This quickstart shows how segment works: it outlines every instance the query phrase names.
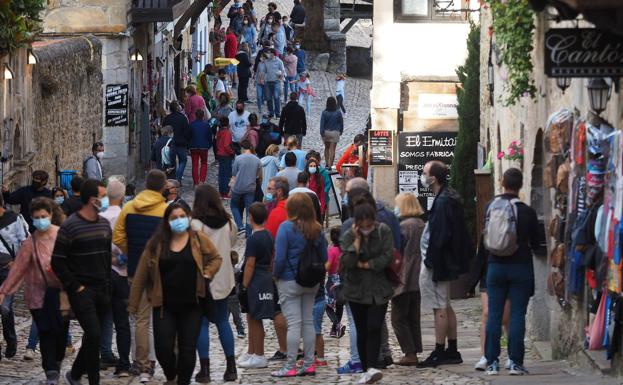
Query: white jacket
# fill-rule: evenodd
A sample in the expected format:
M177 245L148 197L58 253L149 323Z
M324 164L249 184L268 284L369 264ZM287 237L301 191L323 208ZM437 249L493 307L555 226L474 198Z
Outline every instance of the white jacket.
M228 297L235 285L235 281L234 270L231 261L231 252L237 240L237 228L234 222L230 219L229 223L218 229L214 229L207 226L197 219L191 220L191 228L195 231L201 231L208 235L210 239L218 251L222 259L222 263L220 268L214 277L210 285L211 294L215 300L221 300Z

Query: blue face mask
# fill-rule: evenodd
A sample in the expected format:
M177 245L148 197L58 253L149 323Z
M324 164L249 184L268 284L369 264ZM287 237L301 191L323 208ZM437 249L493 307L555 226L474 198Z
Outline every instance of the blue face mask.
M171 230L175 233L182 233L188 230L190 221L188 217L182 217L169 221L169 223Z
M104 212L108 209L109 205L109 199L106 195L105 197L99 199L99 203L100 203L99 207L97 206L96 206L99 212Z
M265 200L269 202L273 201L274 197L272 193L266 193L264 196Z
M344 196L342 200L342 204L343 206L347 206L348 204L348 196L347 194L345 195Z
M394 211L393 209L395 215L398 217L400 217L400 210L398 206L394 207Z
M58 197L54 198L55 203L60 206L61 205L64 203L64 197L60 196L62 197Z
M44 231L48 230L51 225L51 223L50 218L36 218L38 219L33 219L33 225L36 229L40 231Z
M317 168L315 167L309 167L309 173L313 175L314 174L317 172Z

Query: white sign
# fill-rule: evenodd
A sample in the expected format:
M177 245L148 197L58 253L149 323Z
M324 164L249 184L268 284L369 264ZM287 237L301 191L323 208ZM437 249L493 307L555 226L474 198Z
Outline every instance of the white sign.
M456 94L419 94L418 99L417 115L419 119L450 120L458 119L458 113L457 109L458 103Z

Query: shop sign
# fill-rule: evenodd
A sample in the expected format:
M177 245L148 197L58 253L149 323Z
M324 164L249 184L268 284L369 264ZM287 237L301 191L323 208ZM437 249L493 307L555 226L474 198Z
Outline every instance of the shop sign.
M557 28L547 31L544 42L545 50L545 73L551 77L619 77L623 75L623 38L619 36L594 28L567 28L561 29Z
M105 116L106 126L124 126L128 125L128 84L121 84L117 85L106 85L105 104Z
M430 94L424 93L418 95L417 116L419 119L442 120L449 120L458 119L458 112L457 108L458 104L457 96L454 94Z
M457 132L400 132L398 140L398 192L409 192L414 194L418 197L423 208L430 209L434 196L433 191L423 186L419 180L426 163L433 160L438 160L450 166L454 157L454 151L457 139Z
M392 166L394 162L393 141L393 130L369 130L369 148L368 152L369 156L369 162L371 166Z

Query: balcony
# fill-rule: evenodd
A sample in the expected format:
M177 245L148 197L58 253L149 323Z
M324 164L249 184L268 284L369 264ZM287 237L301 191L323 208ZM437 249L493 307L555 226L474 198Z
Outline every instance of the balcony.
M131 23L137 24L141 23L160 22L168 22L173 21L182 15L190 5L191 0L133 0L129 13Z

